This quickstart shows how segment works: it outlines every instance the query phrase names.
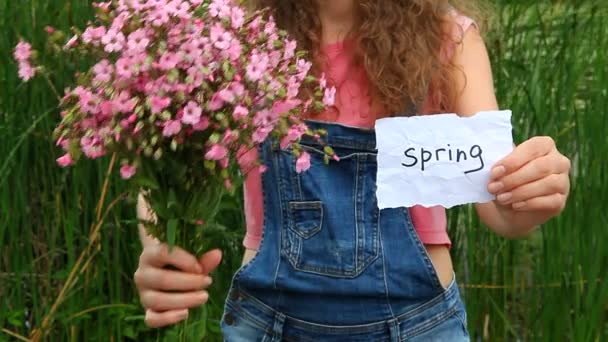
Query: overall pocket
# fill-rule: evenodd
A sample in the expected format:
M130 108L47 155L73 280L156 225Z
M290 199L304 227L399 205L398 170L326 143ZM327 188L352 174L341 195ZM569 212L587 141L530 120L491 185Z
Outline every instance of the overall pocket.
M342 278L354 278L363 272L378 256L378 212L375 197L375 155L371 153L361 153L348 149L334 148L341 159L325 164L322 151L313 146L303 146L311 156L311 166L309 170L299 174L295 171L295 156L289 151L277 151L276 164L283 211L284 227L281 233L281 254L295 270L326 276Z

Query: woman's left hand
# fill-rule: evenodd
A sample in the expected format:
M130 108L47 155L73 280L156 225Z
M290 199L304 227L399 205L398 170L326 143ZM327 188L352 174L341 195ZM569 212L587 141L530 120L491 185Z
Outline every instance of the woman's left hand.
M491 180L488 186L488 191L497 196L495 201L500 211L513 221L519 222L509 222L519 226L527 223L534 225L541 224L560 213L564 209L570 189L569 173L571 165L570 160L559 152L552 138L548 137L534 137L516 147L512 153L497 163L492 170Z

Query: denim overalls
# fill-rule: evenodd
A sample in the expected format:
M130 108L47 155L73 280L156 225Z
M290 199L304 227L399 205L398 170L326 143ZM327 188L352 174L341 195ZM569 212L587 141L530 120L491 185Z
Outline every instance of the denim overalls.
M374 131L329 123L307 121L310 128L327 130L324 140L339 154L340 160L324 164L322 147L312 139L304 139L301 144L311 154L311 169L299 175L295 170L296 159L290 150L281 150L276 143L267 141L260 148L260 156L267 170L263 175L264 221L263 238L257 255L234 275L221 324L225 340L229 342L252 341L388 341L468 341L465 310L455 281L446 290L442 287L429 257L414 228L407 208L378 210L376 198L376 144Z

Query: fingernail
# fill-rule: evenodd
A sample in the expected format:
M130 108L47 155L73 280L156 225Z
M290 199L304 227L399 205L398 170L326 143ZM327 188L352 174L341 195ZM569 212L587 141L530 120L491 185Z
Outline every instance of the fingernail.
M526 202L517 202L512 205L513 209L521 209L525 207L526 206Z
M184 310L179 312L178 314L178 318L179 320L183 320L187 318L189 313L188 309L186 309Z
M496 193L503 189L504 187L504 183L500 182L493 182L488 185L488 189L490 193Z
M491 177L494 178L498 178L502 176L506 172L506 168L503 166L498 166L494 168L493 168L491 172Z
M199 300L202 301L206 301L208 298L208 293L206 291L202 291L204 292L199 295Z
M503 193L497 196L497 200L500 202L504 203L507 202L512 199L512 193L508 192L507 193Z
M205 276L203 282L202 290L203 289L204 289L211 285L213 281L211 277L207 276Z

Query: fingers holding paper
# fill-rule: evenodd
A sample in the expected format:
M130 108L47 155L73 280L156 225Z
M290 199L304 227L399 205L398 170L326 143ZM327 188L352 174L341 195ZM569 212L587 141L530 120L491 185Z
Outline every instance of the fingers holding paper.
M569 174L570 170L570 160L561 154L557 149L553 140L548 137L535 137L516 147L512 153L496 164L492 171L491 181L488 186L488 191L496 196L496 202L500 205L508 207L516 211L541 211L554 214L561 212L565 205L570 188Z

